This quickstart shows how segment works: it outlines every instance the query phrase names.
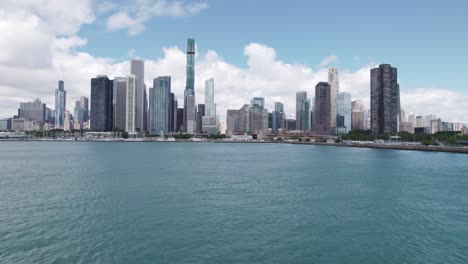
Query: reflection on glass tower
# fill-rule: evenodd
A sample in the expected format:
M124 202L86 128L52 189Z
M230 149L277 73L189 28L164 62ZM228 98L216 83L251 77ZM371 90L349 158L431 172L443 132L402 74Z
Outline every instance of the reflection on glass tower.
M195 39L188 39L187 44L187 55L186 78L186 86L184 94L184 130L189 133L195 131L195 98L194 86L195 72L194 74L195 68ZM190 95L190 104L187 104L187 99Z

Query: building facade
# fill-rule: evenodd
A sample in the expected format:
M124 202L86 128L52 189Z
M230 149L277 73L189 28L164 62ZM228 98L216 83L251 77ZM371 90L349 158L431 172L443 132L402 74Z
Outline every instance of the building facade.
M329 135L331 130L330 122L331 104L331 87L329 83L325 82L319 82L315 88L315 116L314 120L315 132L320 135Z
M58 83L58 89L55 90L55 127L58 128L63 127L64 123L64 116L66 108L66 92L64 88L64 82L65 81L61 80Z
M342 92L344 93L339 93L336 100L337 114L337 120L340 120L340 122L337 122L337 132L340 134L344 133L348 134L351 129L351 95L350 93Z
M134 133L137 131L137 114L138 110L137 103L137 76L133 74L129 74L126 79L126 103L125 112L126 110L125 117L125 129L127 132Z
M154 134L158 134L162 132L166 134L170 132L170 113L172 104L171 103L171 76L165 76L153 79L153 87L150 91L150 128L150 132Z
M195 126L196 126L195 120L196 116L195 93L194 87L195 77L195 39L187 39L187 50L186 57L187 55L186 76L186 85L184 93L184 123L183 121L184 127L184 131L191 134L196 130Z
M300 91L296 93L296 130L308 130L309 128L307 124L309 124L309 121L306 121L310 114L306 113L307 103L307 92L305 91ZM308 110L310 113L310 104Z
M205 81L205 112L202 119L202 130L208 134L215 134L219 133L216 119L216 106L214 96L215 92L214 91L214 80L215 79L211 78L210 79Z
M19 117L24 118L28 120L33 120L38 122L42 124L47 121L46 120L46 105L42 103L40 99L37 99L32 102L30 102L20 103L20 109L19 107L18 113Z
M91 79L91 110L90 129L93 131L108 131L112 130L113 119L112 118L112 97L113 87L112 82L106 75L101 75Z
M337 68L330 68L328 74L328 82L330 86L331 91L330 92L330 106L331 110L330 113L330 126L333 131L337 126L336 121L337 123L336 117L337 119L337 104L336 100L340 90L339 81L339 73Z
M114 127L118 129L126 130L126 116L127 94L127 78L121 79L120 78L116 81L114 78L114 90L115 94L114 96L115 100L113 109L114 111Z
M400 96L397 75L397 68L392 67L390 64L382 64L377 68L371 69L371 129L373 134L378 135L389 133L395 133L399 132L400 104Z
M136 97L135 101L136 105L136 110L135 131L144 131L145 123L146 122L145 117L146 108L145 105L145 98L146 90L144 80L144 60L131 60L131 74L135 76L136 80Z
M265 110L265 98L263 97L255 97L251 99L250 105L253 107L257 107L263 110L264 108Z

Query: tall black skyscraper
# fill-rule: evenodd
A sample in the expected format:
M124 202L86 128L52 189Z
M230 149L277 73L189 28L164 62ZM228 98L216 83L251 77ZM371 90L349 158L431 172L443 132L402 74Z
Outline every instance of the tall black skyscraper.
M391 64L383 64L371 70L371 128L373 134L379 135L387 133L395 133L399 131L400 101L400 97L399 86L397 78L397 68L391 67Z
M331 126L330 118L331 114L331 85L327 82L319 82L315 88L315 108L314 115L315 113L314 124L314 128L317 134L326 135L330 134Z
M90 125L91 131L108 131L112 130L113 119L112 116L112 108L113 86L113 82L106 76L101 75L91 79L91 108Z
M202 119L204 115L205 117L205 104L198 104L196 118L196 129L197 133L203 132L202 131Z

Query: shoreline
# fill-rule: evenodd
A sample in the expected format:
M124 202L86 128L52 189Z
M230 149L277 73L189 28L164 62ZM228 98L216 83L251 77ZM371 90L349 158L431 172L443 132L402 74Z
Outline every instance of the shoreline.
M53 140L25 139L9 139L7 140L0 140L0 142L71 142L75 143L86 142L113 143L117 142L128 143L220 143L243 144L280 144L303 145L325 146L332 147L366 148L373 149L400 150L431 152L442 152L449 153L468 154L468 148L456 147L445 147L433 146L413 145L409 146L407 145L385 144L357 144L335 143L308 142L266 141L226 141L222 140L200 141L191 141L187 140L171 141L141 140L142 141L119 140L63 140L59 139Z

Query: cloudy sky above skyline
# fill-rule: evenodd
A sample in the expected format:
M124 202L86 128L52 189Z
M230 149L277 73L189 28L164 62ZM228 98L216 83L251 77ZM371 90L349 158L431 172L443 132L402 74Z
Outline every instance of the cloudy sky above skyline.
M153 77L172 75L172 90L181 101L185 84L185 48L187 38L194 37L197 41L196 82L197 103L204 103L204 80L213 77L215 81L215 98L220 116L225 116L226 109L238 109L254 96L265 96L268 109L272 109L275 101L284 102L287 113L294 114L296 91L304 90L313 98L315 83L327 79L328 66L339 67L341 91L351 92L353 99L362 98L368 105L369 95L369 69L380 63L390 63L399 69L402 106L406 112L421 115L434 114L448 120L468 121L468 80L464 77L468 67L468 37L461 33L466 31L468 4L463 1L447 1L443 3L428 3L424 6L397 0L385 13L369 1L336 1L332 4L312 4L307 1L293 1L286 4L268 1L187 1L152 0L118 1L0 0L0 117L8 117L16 113L19 103L39 98L53 108L55 90L58 80L64 79L67 92L67 108L72 110L73 104L80 96L90 96L90 78L103 73L111 77L129 74L129 60L133 58L145 59L145 80L147 87L151 87Z

